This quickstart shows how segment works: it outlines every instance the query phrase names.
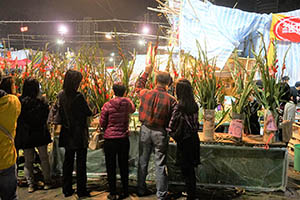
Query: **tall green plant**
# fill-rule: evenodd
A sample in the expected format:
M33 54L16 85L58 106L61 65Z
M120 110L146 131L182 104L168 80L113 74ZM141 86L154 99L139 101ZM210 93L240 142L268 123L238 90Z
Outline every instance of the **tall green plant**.
M91 103L96 107L99 112L106 101L107 102L111 97L112 95L112 87L113 81L110 74L107 70L105 63L105 61L102 50L97 46L93 46L91 47L82 47L76 57L76 60L74 68L80 71L83 76L83 80L81 84L81 90L85 95L90 103Z
M245 111L245 106L249 103L248 99L250 95L253 91L254 81L254 77L256 73L257 66L256 65L252 68L250 72L247 71L247 66L243 66L243 64L239 61L237 53L235 51L234 56L234 61L235 65L230 67L231 74L234 81L235 85L233 93L233 97L235 98L235 101L232 101L232 112L239 114L243 114Z
M193 62L192 67L192 77L194 86L195 94L195 95L203 108L206 109L215 109L220 102L224 97L223 93L222 92L222 86L219 79L217 79L216 74L216 60L214 59L208 59L207 52L205 51L201 48L199 43L197 41L197 45L199 53L198 58Z
M283 94L281 82L280 82L282 78L285 67L285 61L288 51L285 53L283 65L281 74L277 73L278 67L277 52L275 47L274 55L272 55L273 59L270 66L268 64L268 60L267 49L265 44L263 40L263 45L258 54L257 55L254 51L253 53L255 57L256 61L256 64L260 74L262 83L262 88L256 87L254 87L254 88L256 92L256 97L259 101L264 107L265 109L269 110L274 114L277 119L278 116L277 109L279 106L279 102ZM276 44L273 45L276 47Z

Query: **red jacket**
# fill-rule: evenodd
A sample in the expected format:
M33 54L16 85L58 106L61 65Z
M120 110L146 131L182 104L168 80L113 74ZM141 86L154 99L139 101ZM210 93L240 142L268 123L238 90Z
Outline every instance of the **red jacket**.
M104 138L107 139L122 138L127 137L129 132L128 128L129 124L129 114L133 113L135 111L135 107L131 100L129 98L123 97L115 97L103 105L100 118L100 125L104 130Z

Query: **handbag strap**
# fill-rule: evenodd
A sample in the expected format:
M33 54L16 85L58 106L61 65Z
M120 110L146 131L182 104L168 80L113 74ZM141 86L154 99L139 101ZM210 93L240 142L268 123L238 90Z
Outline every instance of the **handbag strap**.
M14 140L14 139L12 135L11 135L9 131L0 124L0 130L6 134L13 142Z

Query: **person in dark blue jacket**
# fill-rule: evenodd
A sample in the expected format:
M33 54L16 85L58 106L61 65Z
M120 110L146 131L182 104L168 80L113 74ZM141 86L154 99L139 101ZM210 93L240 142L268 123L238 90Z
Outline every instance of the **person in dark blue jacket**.
M292 97L293 95L293 100L295 103L296 104L299 102L300 98L300 81L297 81L295 84L295 86L290 88L291 92Z

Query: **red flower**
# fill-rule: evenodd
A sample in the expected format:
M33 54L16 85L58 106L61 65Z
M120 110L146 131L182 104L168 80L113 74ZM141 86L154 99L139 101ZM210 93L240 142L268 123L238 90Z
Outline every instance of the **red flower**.
M277 68L279 67L274 67L273 65L273 69L274 75L277 71Z
M149 86L150 88L151 90L153 88L153 84L151 82Z
M106 99L109 99L109 94L106 94Z
M174 70L174 76L177 77L178 77L178 73Z
M22 79L25 79L26 75L26 73L25 71L22 75Z

